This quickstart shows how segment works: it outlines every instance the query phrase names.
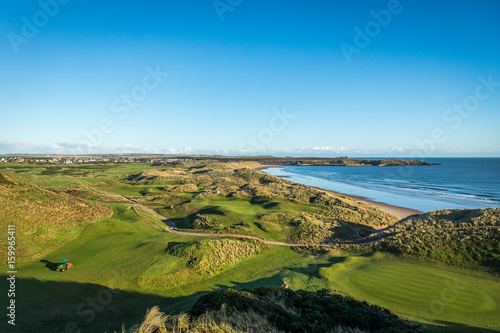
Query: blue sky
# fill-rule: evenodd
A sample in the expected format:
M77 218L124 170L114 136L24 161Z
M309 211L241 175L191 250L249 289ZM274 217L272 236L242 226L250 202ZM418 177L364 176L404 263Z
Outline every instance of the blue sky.
M436 156L500 156L500 3L496 1L361 1L283 1L245 0L125 1L117 2L62 0L19 2L2 0L0 9L0 106L1 110L0 153L108 153L117 152L256 154L290 155L431 157Z

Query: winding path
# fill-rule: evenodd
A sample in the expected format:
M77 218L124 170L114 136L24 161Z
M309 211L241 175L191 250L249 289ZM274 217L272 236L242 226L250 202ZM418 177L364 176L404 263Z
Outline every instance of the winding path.
M124 196L121 197L139 206L159 219L167 225L167 231L170 232L185 235L207 237L225 237L249 239L257 240L265 244L282 246L297 247L308 247L312 246L317 247L332 247L339 244L352 245L368 245L382 241L383 239L392 235L390 234L375 240L367 240L354 243L321 244L301 244L287 243L267 240L259 237L245 235L231 234L224 234L200 233L180 231L176 229L175 222L166 218L155 211L139 202L133 200ZM500 226L478 226L476 227L472 226L470 227L436 228L433 230L448 230L471 229L486 229L488 228L499 229ZM387 228L378 230L378 235Z

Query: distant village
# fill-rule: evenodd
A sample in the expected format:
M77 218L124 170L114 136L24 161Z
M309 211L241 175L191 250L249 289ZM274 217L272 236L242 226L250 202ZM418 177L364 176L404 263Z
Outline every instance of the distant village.
M264 156L234 156L212 155L143 155L137 154L136 156L132 155L115 155L93 156L40 156L20 155L16 156L12 155L0 155L0 162L14 162L36 164L44 164L48 163L55 164L72 164L95 163L144 163L161 164L190 161L212 161L227 162L250 161L257 161L263 164L294 165L317 164L330 164L348 160L347 156L342 157L330 158L312 157L308 158Z
M256 161L263 165L300 166L381 166L436 165L440 165L440 163L431 163L418 160L392 159L357 159L346 156L330 158L322 157L293 157L289 156L285 157L263 156L233 156L211 155L135 155L115 155L93 156L36 156L22 155L18 156L8 155L0 155L0 162L14 162L36 164L72 164L95 163L140 163L163 164L169 164L190 161L206 161L229 162Z
M33 164L51 163L56 164L67 164L98 163L106 162L111 163L148 163L159 164L176 162L180 160L185 161L193 160L190 158L156 158L134 157L120 157L116 156L110 157L87 157L75 156L53 157L31 157L9 156L6 157L0 157L0 162L18 162L20 163L25 162Z

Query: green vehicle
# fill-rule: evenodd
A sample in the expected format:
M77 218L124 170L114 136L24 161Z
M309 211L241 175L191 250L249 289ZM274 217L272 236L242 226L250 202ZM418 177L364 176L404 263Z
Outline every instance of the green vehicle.
M63 271L71 268L74 266L67 260L69 259L62 259L59 263L56 269L56 271Z

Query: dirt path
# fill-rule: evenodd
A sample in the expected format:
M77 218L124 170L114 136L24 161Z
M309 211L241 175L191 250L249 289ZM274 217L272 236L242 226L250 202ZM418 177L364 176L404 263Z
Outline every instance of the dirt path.
M253 236L233 234L219 234L188 232L177 230L174 222L166 218L150 208L136 201L130 199L124 196L121 197L139 206L164 222L167 226L167 231L170 232L185 235L207 237L227 237L249 239L257 240L265 244L282 246L297 247L307 247L311 246L322 247L332 247L339 244L301 244L287 243L267 240ZM478 226L476 227L463 227L441 228L437 228L433 230L440 230L479 229L493 228L497 229L500 228L500 226ZM348 245L368 245L379 242L394 234L390 234L378 239L371 241L362 241L354 243L342 243ZM377 233L380 233L387 228L377 230Z

